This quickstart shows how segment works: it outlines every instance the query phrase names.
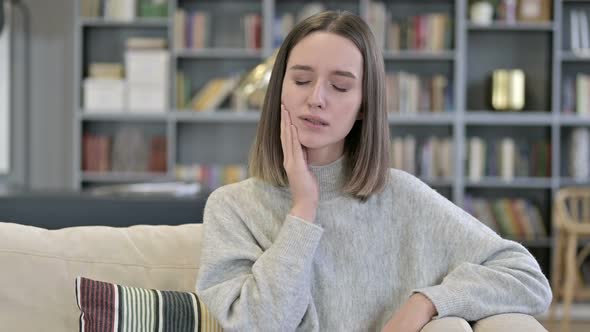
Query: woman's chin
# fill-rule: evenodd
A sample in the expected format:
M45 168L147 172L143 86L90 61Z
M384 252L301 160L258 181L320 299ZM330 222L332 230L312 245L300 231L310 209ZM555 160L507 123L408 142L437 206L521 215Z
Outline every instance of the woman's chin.
M302 146L308 149L317 149L321 147L322 147L322 145L317 143L318 142L310 142L304 139L300 140Z

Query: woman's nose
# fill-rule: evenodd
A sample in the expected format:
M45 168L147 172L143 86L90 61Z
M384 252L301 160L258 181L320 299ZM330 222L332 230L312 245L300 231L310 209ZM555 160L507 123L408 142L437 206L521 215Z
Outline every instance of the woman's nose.
M322 82L318 81L317 80L310 95L308 99L309 106L313 108L317 108L324 109L325 107L325 103L324 88Z

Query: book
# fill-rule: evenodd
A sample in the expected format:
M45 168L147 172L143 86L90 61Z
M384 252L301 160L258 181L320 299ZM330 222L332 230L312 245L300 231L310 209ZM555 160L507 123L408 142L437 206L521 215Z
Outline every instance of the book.
M580 22L580 51L583 55L587 56L590 55L590 48L588 19L586 11L583 10L578 13L578 18Z
M82 141L83 152L82 153L82 170L90 172L107 172L111 170L111 139L109 136L84 133Z
M173 31L174 48L178 50L186 49L187 47L186 38L187 14L185 10L181 9L177 9L174 16L174 33Z
M468 169L468 177L470 181L479 181L484 176L484 172L486 161L486 145L482 138L476 137L471 137L468 142L469 142L468 161L469 162Z
M220 77L214 78L207 82L204 87L200 89L190 102L192 108L196 111L203 111L207 110L212 111L219 107L232 92L240 81L241 75L237 74L230 77Z
M151 144L149 162L148 170L151 172L166 172L167 168L167 150L166 146L167 142L165 136L156 136L151 139Z
M572 52L578 53L581 47L580 24L579 12L576 10L570 10L570 40Z
M89 78L108 79L124 79L124 69L122 64L118 63L91 63L89 67Z
M126 40L126 48L129 50L145 50L164 49L167 47L167 43L166 39L162 38L152 37L131 37Z

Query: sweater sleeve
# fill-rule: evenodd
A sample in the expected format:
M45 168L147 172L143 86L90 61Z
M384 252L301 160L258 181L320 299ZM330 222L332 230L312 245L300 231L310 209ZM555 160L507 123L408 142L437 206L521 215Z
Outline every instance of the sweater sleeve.
M433 249L437 254L432 254L439 260L442 282L436 285L414 290L427 296L434 304L438 312L438 318L449 316L457 316L469 320L477 320L492 315L511 312L530 314L538 314L547 310L552 298L550 286L534 257L519 243L503 239L482 223L448 200L423 184L422 204L432 204L431 208L422 209L420 221L425 223L426 242L430 239L437 243Z
M204 229L200 267L196 287L199 296L226 331L294 331L301 321L311 301L309 289L310 281L310 272L314 254L324 229L290 215L286 216L284 223L270 247L262 248L254 235L244 221L241 213L237 213L228 194L217 191L208 198L204 213Z

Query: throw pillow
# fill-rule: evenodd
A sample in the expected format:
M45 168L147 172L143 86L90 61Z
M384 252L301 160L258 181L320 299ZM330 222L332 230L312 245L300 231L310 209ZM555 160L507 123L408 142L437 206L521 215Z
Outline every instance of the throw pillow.
M138 331L159 332L221 332L222 328L199 299L195 293L185 292L156 290L124 286L113 283L98 281L82 277L76 277L76 293L77 303L81 311L80 320L80 332L134 332Z

